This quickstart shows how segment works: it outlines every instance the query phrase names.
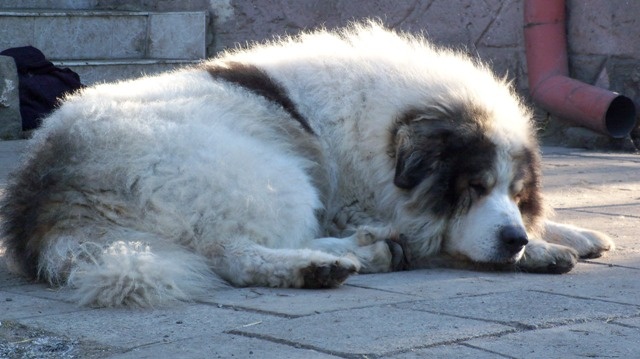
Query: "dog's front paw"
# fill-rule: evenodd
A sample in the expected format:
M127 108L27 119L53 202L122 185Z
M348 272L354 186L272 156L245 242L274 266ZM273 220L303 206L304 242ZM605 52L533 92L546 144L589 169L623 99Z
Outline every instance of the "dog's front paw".
M409 268L409 263L407 257L406 239L402 235L396 236L395 235L366 246L361 246L355 249L354 253L362 263L361 273L380 273L384 272L405 270Z
M601 232L581 228L549 221L545 223L545 240L552 243L570 247L576 250L580 258L596 258L602 256L605 252L615 249L614 243L609 236Z
M615 249L615 245L612 239L607 235L601 232L590 230L581 229L578 234L586 239L587 244L582 250L578 250L580 257L584 259L595 258L601 257L605 252L610 251Z
M518 261L517 266L521 271L536 273L540 273L561 274L570 271L576 264L579 256L575 249L564 246L549 243L539 240L530 240L529 244L525 248L524 256Z
M312 289L323 288L329 288L336 287L343 283L350 275L358 272L360 266L357 260L349 257L343 257L331 262L313 263L301 270L301 272L304 282L303 287Z

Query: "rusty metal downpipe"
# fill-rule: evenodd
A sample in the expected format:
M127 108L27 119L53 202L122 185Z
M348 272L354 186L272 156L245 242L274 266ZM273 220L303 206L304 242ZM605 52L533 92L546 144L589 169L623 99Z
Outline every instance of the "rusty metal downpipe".
M565 26L565 0L524 0L524 32L529 84L531 96L536 103L551 113L580 125L615 138L622 138L628 136L636 123L636 111L634 102L628 97L569 78L567 50L567 40Z

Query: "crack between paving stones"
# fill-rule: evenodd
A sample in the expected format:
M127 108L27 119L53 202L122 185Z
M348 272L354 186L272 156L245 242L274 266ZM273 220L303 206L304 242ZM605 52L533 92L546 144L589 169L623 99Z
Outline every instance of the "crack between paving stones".
M377 354L371 353L347 353L336 351L328 350L311 345L299 343L284 339L276 338L267 335L254 333L243 332L237 329L226 331L223 333L234 335L263 340L300 349L312 350L327 354L336 356L347 359L364 359L362 358L373 359L384 358L395 355L406 353L413 351L448 345L457 344L465 345L462 343L469 340L498 337L519 332L521 330L514 328L512 329L504 330L496 333L492 333L467 337L454 340L444 341L426 345L416 346L409 348ZM512 358L507 356L502 355L507 358Z
M267 335L255 333L244 332L236 329L225 331L223 333L268 341L274 343L284 345L298 349L302 349L311 350L347 359L352 359L373 358L378 356L364 353L362 354L357 354L347 353L329 350L317 347L313 345L303 344L284 339L276 338Z
M458 343L458 345L459 345L471 348L482 351L488 353L500 356L500 357L512 359L519 359L519 358L511 356L498 352L487 349L469 344L467 343Z
M76 310L64 312L55 312L44 314L35 315L19 317L17 318L0 318L0 322L2 320L8 320L19 321L33 319L51 317L49 316L64 315L76 313L85 312L99 310L98 308L92 308L84 309L80 308L79 310Z
M384 303L356 306L346 308L317 311L307 314L288 314L268 311L251 308L219 304L208 302L199 302L199 304L211 305L221 309L225 309L237 311L243 311L273 316L286 319L294 319L308 317L316 315L340 312L361 309L384 306L390 306L399 304L412 303L417 301L424 300L424 298L420 298L415 300L398 301L390 303Z
M442 346L453 345L455 344L464 345L464 342L469 340L489 338L495 337L497 338L502 336L519 332L518 330L514 329L510 329L499 332L467 337L453 340L439 342L431 344L413 347L405 349L389 352L379 355L370 357L375 358L383 358L395 355L407 353L412 351L432 348Z
M21 295L45 300L58 302L63 303L76 305L77 303L72 300L68 299L62 299L52 298L48 296L44 295L39 295L35 292L30 293L28 292L23 292L16 289L21 287L32 286L32 284L19 284L17 285L4 287L0 289L5 292L17 295ZM65 289L60 289L48 287L42 289L46 291L53 292L58 292ZM89 307L88 307L88 309L94 309Z
M568 319L564 321L551 321L533 325L512 321L502 321L476 317L459 315L444 312L432 311L418 308L413 310L433 314L458 318L498 324L511 327L516 331L522 332L559 327L576 324L586 323L596 321L603 321L608 322L620 319L626 319L640 317L640 314L628 315L614 315L577 319ZM604 302L629 306L638 308L638 305L632 304L600 300ZM592 298L588 298L564 295L560 295L561 296L570 297L576 299L584 299L595 300ZM540 291L534 291L536 292L559 295L559 294ZM407 308L398 308L394 306L398 309L409 309Z
M565 294L561 293L539 290L532 289L528 291L534 292L565 297L576 299L598 301L608 303L635 307L640 309L640 305L632 303L627 303L610 300L593 297L586 297L574 295Z
M640 327L632 325L622 323L615 321L611 321L607 323L627 328L636 329L640 329ZM640 317L640 315L632 317L632 318L636 318Z
M123 354L131 352L135 350L145 348L152 347L158 345L166 345L174 343L180 343L178 342L189 340L194 338L181 338L179 339L167 341L158 341L146 343L138 345L132 347L128 347L124 348L120 347L118 348L122 350L121 353Z
M626 215L608 213L604 212L594 211L582 210L574 209L574 211L579 212L593 214L605 215L611 217L624 217L635 218L640 219L640 216L630 215Z
M586 154L577 153L559 154L549 154L547 158L551 158L551 156L564 157L578 157L588 159L598 159L605 160L608 162L612 162L612 157L603 156L596 154L591 153L587 149ZM640 160L636 160L635 158L629 158L625 157L623 158L614 158L613 160L615 161L630 162L636 164L640 162ZM544 162L544 156L543 154L543 164Z
M400 304L419 301L420 300L447 299L459 298L459 295L450 296L439 298L432 298L410 293L401 292L383 289L376 288L363 285L349 284L343 284L346 286L350 286L365 289L375 290L389 293L393 294L397 294L415 297L417 300L410 300L399 302L395 302L390 304ZM490 292L478 294L474 294L464 295L464 297L470 298L483 296L496 294L507 293L504 291L498 291L496 292Z
M610 267L614 267L627 269L634 270L640 270L640 268L621 265L609 263L599 262L591 260L581 259L580 262L583 263Z
M351 284L347 283L343 285L345 286L349 286L364 289L374 290L393 294L405 295L414 297L419 298L424 298L420 296L415 294L407 293L396 291L371 287L365 285Z
M308 315L295 315L282 313L263 310L247 307L230 305L217 303L213 302L209 302L195 301L196 303L204 305L212 306L220 309L224 309L228 310L249 312L259 314L269 315L281 318L289 319L293 319L306 316Z
M615 214L604 212L589 210L587 209L592 208L608 208L630 206L637 206L637 203L630 204L620 204L600 206L586 207L577 207L559 208L555 209L556 212L565 211L574 211L584 213L603 215L610 217L619 217L640 218L640 216L624 214Z
M523 323L511 321L502 321L476 317L459 315L443 312L433 311L424 309L416 308L398 308L397 306L393 306L397 309L405 309L423 312L439 315L457 318L473 320L477 321L490 323L502 325L510 327L517 331L521 331L534 330L539 328L539 326L525 324ZM468 338L464 340L468 340Z

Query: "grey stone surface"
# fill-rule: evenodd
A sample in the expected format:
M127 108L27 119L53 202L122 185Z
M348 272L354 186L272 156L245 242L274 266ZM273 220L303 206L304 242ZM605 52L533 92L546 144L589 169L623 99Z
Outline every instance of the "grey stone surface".
M412 31L423 31L437 42L457 47L464 46L472 53L477 53L497 64L512 63L512 59L523 56L524 50L522 31L523 0L492 1L459 0L397 1L293 2L282 0L269 0L258 3L246 0L214 0L163 1L85 0L76 1L64 0L5 0L0 5L0 9L11 10L21 9L110 10L165 12L180 11L206 11L213 20L213 26L208 27L207 52L210 56L217 51L250 41L255 41L322 25L329 27L343 25L352 19L379 18L392 27ZM638 39L635 35L640 7L636 2L625 0L567 0L567 23L569 52L572 66L571 73L580 79L593 84L606 59L618 59L637 63L640 57ZM509 67L509 75L516 80L519 89L527 89L523 63L517 63L518 70ZM610 75L624 78L627 73L621 68ZM174 24L166 30L181 31ZM499 72L504 72L503 65L498 65ZM12 39L3 36L1 41L8 41ZM28 32L13 34L27 36ZM490 49L503 49L495 53ZM4 25L1 29L12 29ZM637 91L637 83L632 90Z
M205 34L206 14L203 12L179 13L158 13L152 14L149 18L149 57L160 59L201 59L206 57L206 51L205 47L206 43Z
M188 60L144 59L142 60L120 60L116 61L110 60L102 61L98 60L92 61L55 61L54 63L61 67L67 67L78 73L83 84L89 85L98 83L111 82L136 78L146 75L151 75L180 68L198 63L200 60Z
M637 16L640 12L640 2L619 0L568 0L567 2L570 13L568 24L568 33L570 40L569 45L570 52L579 53L617 55L638 55L638 41L636 31L638 20Z
M21 315L26 318L19 320L22 324L56 333L63 333L68 336L112 346L127 348L133 348L143 345L148 345L185 340L192 338L205 338L216 334L256 325L268 320L278 321L283 319L273 318L260 314L209 305L190 303L188 304L179 304L170 308L159 308L147 310L125 309L102 309L80 310L45 316Z
M135 348L122 354L113 355L112 358L125 359L134 359L181 358L208 358L212 359L221 358L266 358L289 359L323 359L340 358L335 356L310 349L293 347L256 338L251 338L229 334L219 334L204 338L200 337L186 340L168 341L164 343L153 344L139 348Z
M0 290L0 306L2 309L1 320L8 320L43 317L49 318L52 314L57 315L71 315L75 313L88 310L85 308L80 308L76 305L59 301L44 299L33 296L22 295ZM48 290L43 288L40 290Z
M487 338L480 340L471 340L466 344L479 348L487 350L513 358L632 358L637 356L640 351L640 327L628 327L602 321L595 321L589 323L544 329L535 331L527 331L510 334L497 338Z
M145 53L145 44L147 16L114 16L86 15L82 14L77 16L35 16L27 19L33 22L33 34L49 34L45 36L34 36L30 43L40 49L51 60L63 59L96 59L111 58L122 59L143 57ZM18 27L16 31L23 30Z
M0 11L0 49L30 45L37 47L50 59L55 60L137 59L153 58L190 59L201 59L205 57L205 44L206 12L183 12L161 13L110 11L59 11Z
M21 120L19 94L18 92L19 86L18 76L14 58L6 56L0 56L0 140L15 139L21 138L22 134L22 125Z
M69 67L80 75L82 83L89 84L114 81L138 77L144 74L152 74L195 63L206 57L206 45L209 40L206 32L208 20L206 11L157 12L141 11L112 11L113 9L122 10L122 7L94 6L108 10L71 10L63 4L56 10L43 11L10 9L2 11L4 5L0 4L0 50L7 48L32 45L40 49L46 57L59 67ZM191 7L187 1L177 10L197 8L194 0ZM156 6L150 9L162 9L171 7Z
M519 328L541 328L586 321L596 318L600 319L629 317L640 314L637 306L602 301L523 289L520 288L516 291L467 297L450 298L446 299L397 304L396 307L411 310L450 315L451 316L481 320L509 325Z
M21 155L28 143L28 141L21 140L17 141L4 141L0 142L0 195L5 185L10 173L18 166Z
M234 330L232 333L251 335L286 342L292 345L298 344L342 356L349 355L388 355L430 345L452 342L487 335L499 335L515 330L510 327L488 321L477 321L472 319L438 315L418 310L401 309L393 305L386 305L318 314L313 316L289 319Z
M251 310L263 311L292 317L313 315L319 313L343 310L349 308L358 308L414 300L415 296L356 287L345 286L337 289L306 291L287 289L251 288L226 291L218 294L210 300L218 304Z
M51 9L55 8L60 9L85 9L95 5L96 0L3 0L1 8L11 9L12 8L20 9L31 8L40 8L38 9L46 8Z
M62 359L81 358L86 359L110 357L113 354L122 351L117 348L110 347L91 342L85 342L40 330L30 328L18 323L9 320L5 320L0 323L0 358L51 358Z
M248 0L187 0L183 1L113 0L5 0L0 3L0 11L16 12L28 9L34 13L43 9L57 9L61 11L124 11L159 14L156 18L150 17L141 28L139 19L116 20L114 16L99 21L68 16L64 19L42 19L48 15L13 17L0 15L0 49L29 43L40 45L51 51L55 58L63 60L117 58L168 58L191 59L214 55L221 50L321 26L331 28L345 25L354 20L377 18L391 28L425 34L438 44L455 47L485 61L501 76L508 78L519 92L527 97L528 89L524 39L522 31L524 0L464 0L388 1L382 0L314 1L265 0L258 3ZM570 75L582 81L618 92L640 103L640 84L638 66L640 58L640 39L637 35L640 3L627 0L566 0ZM575 125L552 116L553 126L547 126L546 144L632 151L640 147L640 127L625 141L602 138L567 128ZM120 78L115 71L107 75L87 74L87 83ZM174 12L189 12L193 14L178 18ZM135 70L124 69L126 78ZM599 81L604 73L607 81ZM147 39L145 29L151 30ZM98 66L89 71L100 71Z
M449 345L441 345L420 349L415 349L395 355L389 356L392 359L413 359L436 358L459 359L467 359L471 358L478 359L494 359L499 356L494 352L473 347L463 344L453 344Z
M249 357L262 358L417 358L434 357L461 358L634 357L640 350L640 246L637 224L640 219L640 159L638 155L605 153L563 148L543 148L543 160L546 194L556 211L557 220L611 233L619 249L603 257L579 262L574 270L564 275L549 275L433 269L351 277L342 288L321 291L259 288L227 289L214 293L203 302L178 304L172 307L148 309L98 309L79 307L69 302L69 293L26 281L6 271L2 248L0 254L0 355L19 358L22 354L46 358L154 358L158 357L207 358ZM6 185L11 169L17 165L20 151L29 144L25 141L2 141L0 145L0 190Z

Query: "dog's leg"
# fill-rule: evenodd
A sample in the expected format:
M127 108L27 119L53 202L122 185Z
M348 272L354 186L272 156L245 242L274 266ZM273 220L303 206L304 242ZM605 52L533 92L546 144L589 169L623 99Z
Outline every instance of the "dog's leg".
M576 250L580 258L596 258L602 256L607 251L613 250L616 247L610 237L603 233L573 226L547 221L545 223L545 232L544 239L548 242L570 247Z
M310 247L319 250L341 256L348 254L356 255L362 266L360 273L373 273L386 272L405 269L407 265L405 255L400 237L387 227L383 227L361 226L352 235L344 238L336 238L332 237L315 239L310 243Z
M236 239L232 241L225 241L225 243L213 244L208 248L200 249L204 254L211 259L213 270L223 278L236 286L257 286L280 287L309 288L323 288L336 287L346 280L348 276L357 272L361 268L358 260L353 256L338 256L312 249L278 249L268 248L257 244L247 239Z
M526 247L522 258L517 263L518 268L526 272L559 274L568 272L577 264L578 254L573 248L551 243L538 239L530 239Z
M224 286L224 282L209 269L206 259L179 246L149 233L139 232L131 229L111 228L96 230L79 228L62 233L58 233L55 238L48 238L48 243L41 251L38 267L40 278L48 281L54 285L60 285L73 289L73 296L82 305L106 307L121 306L139 306L144 307L161 305L178 300L191 300L217 286Z

